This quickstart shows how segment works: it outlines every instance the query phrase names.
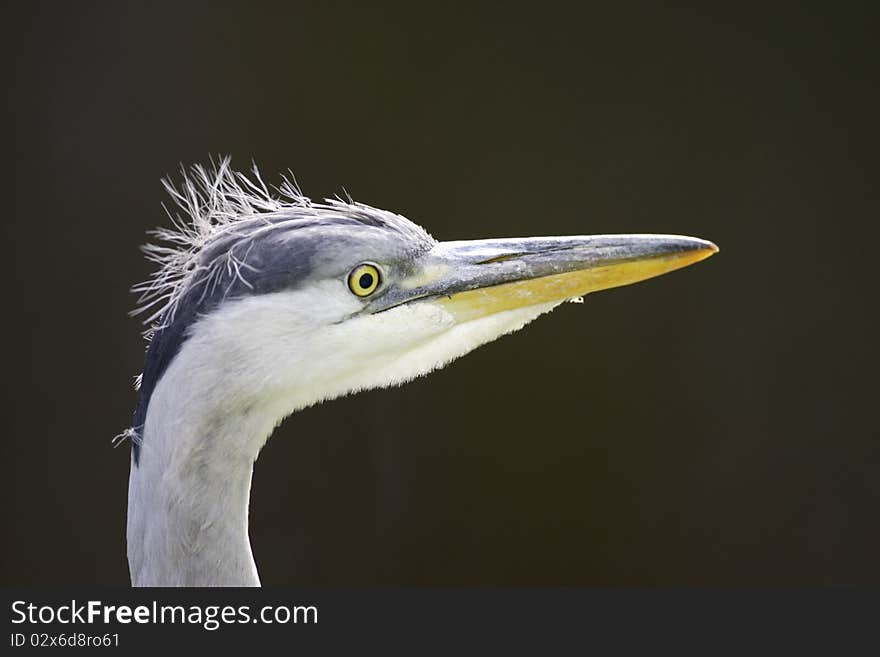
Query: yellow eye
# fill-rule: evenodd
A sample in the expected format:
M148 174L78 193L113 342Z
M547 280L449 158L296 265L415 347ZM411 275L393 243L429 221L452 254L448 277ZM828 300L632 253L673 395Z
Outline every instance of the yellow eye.
M373 293L377 288L380 282L380 274L378 268L372 264L364 263L355 268L349 275L348 280L348 284L351 292L360 297L366 297Z

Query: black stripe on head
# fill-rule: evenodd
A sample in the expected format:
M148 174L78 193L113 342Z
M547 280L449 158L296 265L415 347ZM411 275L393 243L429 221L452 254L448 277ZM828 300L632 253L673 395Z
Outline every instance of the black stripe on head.
M177 302L160 320L159 327L153 333L147 352L133 422L133 429L143 438L143 431L150 399L160 379L189 336L190 329L199 318L214 311L224 300L276 292L293 288L308 278L311 272L315 244L314 240L291 240L285 249L272 248L271 236L279 231L294 230L305 227L277 225L261 233L259 239L224 237L207 247L204 254L211 264L199 269L192 274L193 280ZM134 461L137 465L139 458L139 446L133 442Z

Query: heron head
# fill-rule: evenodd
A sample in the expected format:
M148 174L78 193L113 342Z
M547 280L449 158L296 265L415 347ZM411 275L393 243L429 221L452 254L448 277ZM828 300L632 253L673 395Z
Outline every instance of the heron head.
M437 242L418 226L400 215L340 200L316 204L288 189L289 202L265 207L226 207L242 201L242 181L225 170L207 190L221 190L212 210L215 219L203 220L201 241L185 255L185 264L165 259L162 284L144 288L148 302L165 294L167 304L155 315L160 323L148 354L138 412L143 425L150 394L169 367L190 367L202 388L218 389L214 397L229 405L268 404L281 416L313 403L363 389L399 384L428 372L504 334L515 330L565 301L603 289L629 284L695 263L718 251L712 243L696 238L672 235L613 235L527 238ZM191 214L196 228L208 202L203 200ZM268 193L259 199L270 204Z

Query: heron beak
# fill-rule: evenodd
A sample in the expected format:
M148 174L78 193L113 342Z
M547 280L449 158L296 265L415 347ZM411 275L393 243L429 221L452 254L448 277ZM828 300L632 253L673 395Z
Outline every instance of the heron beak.
M421 295L430 295L461 323L508 310L568 300L601 290L631 284L691 265L718 252L718 247L711 242L697 238L673 235L601 235L597 236L487 240L439 243L430 253L421 273L413 280Z

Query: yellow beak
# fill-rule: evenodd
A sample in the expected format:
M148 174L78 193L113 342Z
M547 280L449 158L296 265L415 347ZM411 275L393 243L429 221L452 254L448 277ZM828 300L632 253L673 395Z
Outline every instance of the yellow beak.
M639 254L628 257L588 259L582 268L468 289L450 294L436 301L461 322L509 310L546 303L559 302L578 297L597 291L631 284L664 274L698 262L718 252L718 246L702 240L694 240L692 247L675 250L666 249L661 241L651 240L651 244ZM633 237L638 241L647 236ZM495 262L510 261L506 258Z

